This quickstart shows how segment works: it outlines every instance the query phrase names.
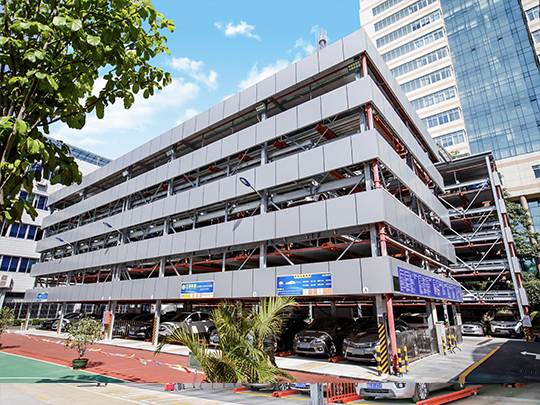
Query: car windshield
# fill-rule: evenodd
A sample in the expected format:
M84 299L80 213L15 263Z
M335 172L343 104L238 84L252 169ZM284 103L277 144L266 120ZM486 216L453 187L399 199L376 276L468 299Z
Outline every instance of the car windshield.
M404 316L400 316L399 318L407 323L412 324L425 323L425 318L421 317L422 316L406 315L402 315Z
M512 315L501 315L499 314L495 316L494 320L497 321L514 322L516 321L515 317Z
M192 313L179 313L181 314L176 314L171 320L171 321L178 322L182 322L186 320L191 314Z
M333 329L336 324L337 320L335 319L329 318L331 319L322 319L316 320L309 326L308 330L329 330Z
M356 330L359 332L375 333L378 331L376 319L370 319L360 324L360 325Z
M70 319L77 318L75 317L79 316L79 313L68 313L70 314L66 314L65 317L65 318Z

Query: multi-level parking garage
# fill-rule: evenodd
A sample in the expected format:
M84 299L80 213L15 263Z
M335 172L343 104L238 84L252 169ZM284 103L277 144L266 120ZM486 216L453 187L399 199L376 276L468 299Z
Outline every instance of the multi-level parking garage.
M393 356L397 353L393 317L393 301L417 296L427 301L432 326L436 318L433 302L462 302L460 283L448 277L456 260L454 246L441 234L450 224L448 210L437 197L444 188L443 179L434 165L439 161L438 149L364 31L359 30L235 95L85 177L82 184L63 189L49 198L51 213L44 221L46 237L38 243L41 261L32 267L32 275L36 277L36 288L26 292L26 301L33 302L47 294L48 302L107 303L110 310L121 304L156 303L155 323L157 327L162 303L211 304L226 298L256 303L265 296L294 295L302 304L328 302L334 313L337 303L372 303L380 323L385 323Z
M521 318L528 313L528 298L521 281L521 267L517 257L502 190L503 186L492 154L488 152L449 162L436 164L446 184L446 191L441 196L441 200L449 208L452 227L445 230L446 236L456 247L457 263L451 265L453 277L464 284L464 303L463 315L481 315L490 307L508 306L517 309Z

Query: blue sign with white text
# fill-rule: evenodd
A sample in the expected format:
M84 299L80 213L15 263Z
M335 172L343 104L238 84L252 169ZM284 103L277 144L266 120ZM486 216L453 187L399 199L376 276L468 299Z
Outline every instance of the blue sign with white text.
M38 293L36 301L39 302L47 302L48 298L48 293Z
M214 294L214 280L210 281L205 281L187 282L181 284L181 298L213 298Z
M332 295L332 273L313 273L311 274L301 274L281 276L277 276L277 296L290 296L313 295Z
M432 277L399 267L398 268L399 288L402 293L439 299L463 302L462 291L460 286Z

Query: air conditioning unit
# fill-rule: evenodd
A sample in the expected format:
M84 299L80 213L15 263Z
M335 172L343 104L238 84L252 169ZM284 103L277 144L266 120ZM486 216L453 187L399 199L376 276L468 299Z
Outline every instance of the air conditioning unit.
M11 286L12 278L10 275L4 274L0 276L0 288L10 288Z

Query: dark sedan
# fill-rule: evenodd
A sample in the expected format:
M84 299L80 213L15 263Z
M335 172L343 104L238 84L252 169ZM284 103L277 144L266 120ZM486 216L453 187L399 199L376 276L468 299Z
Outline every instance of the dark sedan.
M316 320L305 330L296 334L293 345L295 352L300 355L309 354L325 354L330 357L334 357L341 353L341 349L343 340L348 334L355 330L356 324L354 320L349 318L333 317Z
M357 330L348 335L343 341L343 352L344 356L347 360L358 361L366 360L369 361L376 361L376 349L379 344L377 322L375 318L370 318L358 326ZM395 318L395 326L396 334L407 331L413 330L413 328L405 322Z

